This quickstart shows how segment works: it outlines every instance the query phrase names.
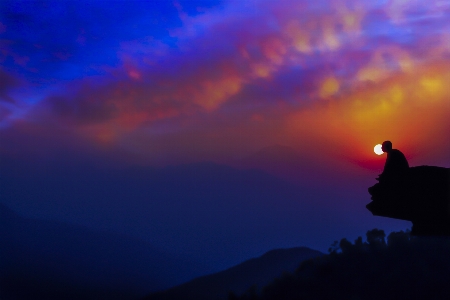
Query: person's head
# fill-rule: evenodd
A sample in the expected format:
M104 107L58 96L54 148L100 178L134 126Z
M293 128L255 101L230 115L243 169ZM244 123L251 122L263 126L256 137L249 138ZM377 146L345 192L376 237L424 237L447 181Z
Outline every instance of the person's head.
M392 150L392 143L389 141L384 141L382 144L382 151L384 152L388 152Z

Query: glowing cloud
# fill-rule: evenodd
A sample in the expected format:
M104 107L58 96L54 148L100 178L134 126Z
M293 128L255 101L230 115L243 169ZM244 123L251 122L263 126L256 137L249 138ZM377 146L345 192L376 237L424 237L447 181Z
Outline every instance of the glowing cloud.
M439 158L448 146L444 140L448 130L449 78L450 36L446 29L450 27L450 3L443 1L390 1L383 3L372 1L229 1L194 13L185 11L182 5L169 5L176 20L154 31L150 26L136 26L149 20L145 9L137 15L134 9L122 23L124 30L101 43L89 28L97 24L80 21L56 46L44 39L38 43L30 37L12 31L14 19L0 22L2 78L21 78L33 91L24 97L19 86L0 83L0 95L4 128L14 127L19 119L10 117L12 111L18 111L22 122L50 124L82 139L89 143L127 150L134 155L147 155L149 147L167 156L171 148L177 156L181 147L188 147L192 157L204 158L207 151L210 157L234 157L274 143L291 145L304 152L306 157L319 150L335 160L345 158L362 164L374 158L370 148L387 136L403 147L415 149L431 143ZM109 19L98 20L100 26L114 26ZM43 36L37 25L29 36ZM22 48L14 40L23 39ZM55 16L62 25L67 21ZM20 99L20 105L10 104Z

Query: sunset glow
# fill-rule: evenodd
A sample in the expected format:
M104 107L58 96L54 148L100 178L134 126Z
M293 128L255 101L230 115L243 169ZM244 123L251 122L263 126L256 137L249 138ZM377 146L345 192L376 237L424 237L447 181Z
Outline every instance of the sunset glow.
M445 158L449 146L444 137L449 127L449 91L445 83L450 81L449 38L443 29L450 26L445 15L449 8L447 1L382 6L373 2L331 1L321 9L306 3L293 5L288 1L271 1L255 2L244 10L238 2L232 1L218 7L212 7L201 14L183 14L179 5L181 24L170 29L175 45L166 45L163 38L132 39L126 36L115 46L116 59L99 64L100 58L76 62L97 74L86 76L81 70L71 73L72 80L35 80L36 71L50 78L54 69L40 63L36 54L55 56L53 64L62 66L72 59L82 59L74 53L56 53L49 44L29 44L34 50L27 53L10 43L4 44L2 73L3 82L12 82L1 87L1 130L27 135L32 125L35 133L50 137L63 128L65 139L77 138L79 144L98 144L101 149L128 153L138 161L166 161L201 160L206 153L210 159L219 160L248 154L262 147L278 144L292 146L307 156L309 146L320 147L323 155L340 156L351 148L358 149L361 161L369 157L363 149L388 135L398 144L421 152L424 143L432 143L428 148L432 155ZM77 51L84 51L92 37L81 28L77 34ZM7 19L1 22L3 40L14 40L15 34ZM407 17L420 11L429 24L427 30ZM186 144L188 135L192 146L188 156L177 150ZM390 36L381 37L374 24L385 27ZM442 16L431 18L438 6ZM276 29L269 26L269 19L278 24ZM257 27L258 31L251 31L249 24ZM259 13L246 15L247 9ZM216 35L222 36L218 45ZM141 27L142 37L147 35Z

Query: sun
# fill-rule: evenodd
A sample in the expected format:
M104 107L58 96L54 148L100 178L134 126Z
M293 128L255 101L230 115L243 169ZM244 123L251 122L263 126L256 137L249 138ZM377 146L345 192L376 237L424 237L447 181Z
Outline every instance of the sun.
M374 148L374 151L377 155L381 155L385 152L382 151L382 146L381 144L377 144Z

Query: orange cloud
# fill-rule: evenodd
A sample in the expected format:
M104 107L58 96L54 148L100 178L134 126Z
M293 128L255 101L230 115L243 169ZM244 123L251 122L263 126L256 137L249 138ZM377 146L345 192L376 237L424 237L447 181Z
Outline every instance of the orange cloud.
M166 138L176 153L182 144L193 152L227 152L222 149L255 148L273 143L292 144L310 153L322 148L335 157L354 153L360 161L371 160L373 146L387 138L402 146L414 147L442 134L448 102L444 100L448 91L445 69L448 59L450 37L437 31L401 44L379 37L379 32L370 26L381 19L384 27L398 30L402 34L413 25L400 23L394 29L383 9L374 8L376 4L334 0L327 2L326 9L315 9L304 4L281 5L277 2L259 2L255 4L255 14L249 16L242 12L240 4L233 4L194 16L182 15L184 25L171 33L176 42L176 48L151 39L122 43L118 54L123 64L99 82L87 79L67 90L67 95L50 102L54 113L78 134L92 139L101 144L124 144L124 140L136 139L133 148L140 148L139 139L146 140L142 144L155 146L152 134L159 128L168 127L180 133ZM186 131L191 130L189 137L197 143L186 140ZM417 121L422 119L427 121L419 126ZM400 7L402 19L406 12Z
M368 86L362 86L343 96L339 100L315 104L311 108L302 110L293 114L288 118L287 127L296 143L300 145L305 142L315 144L318 150L330 155L346 157L363 165L368 164L376 158L372 152L373 146L387 139L403 150L407 156L419 162L425 163L430 156L438 156L443 158L450 153L448 142L448 136L450 128L450 87L444 86L443 82L450 82L450 65L447 61L416 68L416 72L407 74L398 74L376 84Z
M310 37L307 29L303 29L300 24L298 20L292 20L287 24L286 29L286 35L292 40L292 44L297 51L307 54L311 53L312 50Z
M206 81L201 84L202 88L197 91L193 98L195 103L200 104L205 110L210 111L216 109L231 96L235 95L241 89L242 83L242 79L238 77L232 77L228 78L224 78L219 80L211 81Z
M371 61L360 69L357 75L357 79L361 81L370 81L377 82L385 79L390 76L394 72L410 72L414 70L414 62L407 51L395 46L381 46L374 50Z
M330 77L325 79L321 86L319 94L320 94L320 97L325 98L333 95L338 92L339 88L339 83L337 79L333 77Z

